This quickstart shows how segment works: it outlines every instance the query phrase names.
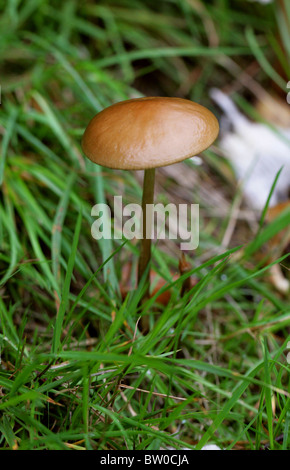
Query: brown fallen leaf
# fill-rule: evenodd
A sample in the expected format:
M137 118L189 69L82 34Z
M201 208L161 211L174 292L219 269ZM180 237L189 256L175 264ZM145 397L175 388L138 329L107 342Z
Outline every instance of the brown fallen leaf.
M132 262L128 262L123 265L122 272L122 278L120 284L120 289L123 300L129 292L134 288L130 283L132 266ZM152 288L151 287L150 297L155 296L162 288L168 284L168 281L162 278L152 269L150 272L150 281ZM192 266L187 262L185 257L183 253L182 254L179 263L179 273L171 273L171 277L172 281L178 280L180 276L191 270ZM162 292L156 298L156 303L163 305L167 305L171 297L172 293L170 287ZM196 279L191 276L189 276L183 283L181 290L181 296L185 294L189 290L197 283L197 279Z

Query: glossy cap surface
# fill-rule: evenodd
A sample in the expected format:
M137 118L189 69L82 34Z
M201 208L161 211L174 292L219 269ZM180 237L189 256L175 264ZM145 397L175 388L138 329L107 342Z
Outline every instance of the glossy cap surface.
M90 122L84 133L82 141L82 148L87 157L94 162L103 166L116 169L137 170L160 167L175 163L198 154L210 146L218 136L219 126L217 119L208 109L194 102L179 98L150 97L123 101L106 108L95 116Z

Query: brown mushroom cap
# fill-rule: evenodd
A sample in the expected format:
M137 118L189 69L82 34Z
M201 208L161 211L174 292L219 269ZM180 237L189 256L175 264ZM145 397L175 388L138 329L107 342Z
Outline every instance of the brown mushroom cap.
M210 146L218 136L219 126L217 119L208 109L194 102L179 98L149 97L123 101L106 108L95 116L90 122L84 133L82 141L82 148L87 157L94 162L103 166L116 169L137 170L155 168L176 163L200 153Z

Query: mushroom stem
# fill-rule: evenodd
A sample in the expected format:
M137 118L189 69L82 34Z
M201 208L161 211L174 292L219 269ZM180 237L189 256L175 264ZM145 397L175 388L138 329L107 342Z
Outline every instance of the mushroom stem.
M153 204L154 196L155 170L154 168L150 169L146 169L144 172L143 193L142 200L142 209L143 215L141 248L140 253L138 269L138 286L150 262L151 256L151 238L149 238L151 233L151 215L150 220L146 220L151 212L146 210L148 204ZM145 283L146 285L146 290L143 298L147 298L149 294L150 284L150 269L147 270Z

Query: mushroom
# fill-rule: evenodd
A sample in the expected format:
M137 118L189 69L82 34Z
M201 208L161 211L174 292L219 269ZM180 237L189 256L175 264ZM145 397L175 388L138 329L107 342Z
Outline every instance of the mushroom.
M144 276L151 258L151 238L147 238L146 205L153 204L155 172L156 168L180 162L201 152L208 148L218 136L219 126L217 119L207 108L186 99L161 97L147 97L123 101L112 105L98 113L89 123L83 135L82 144L83 151L88 158L95 163L112 169L133 170L145 170L144 176L142 204L143 216L141 247L138 268L138 285ZM149 294L149 269L146 274L146 289L144 297Z

